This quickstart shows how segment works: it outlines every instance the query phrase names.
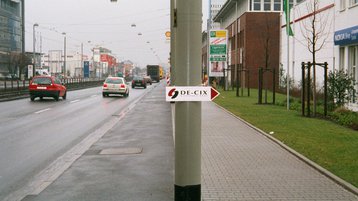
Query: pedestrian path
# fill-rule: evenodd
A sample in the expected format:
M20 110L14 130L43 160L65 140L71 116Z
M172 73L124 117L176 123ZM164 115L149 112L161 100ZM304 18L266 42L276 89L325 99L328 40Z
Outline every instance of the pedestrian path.
M207 201L211 200L230 201L241 200L245 201L250 200L273 200L278 201L295 200L299 201L312 200L322 200L327 201L348 200L357 201L358 197L343 188L284 149L274 142L250 127L232 115L217 106L213 103L202 103L202 196L202 200Z

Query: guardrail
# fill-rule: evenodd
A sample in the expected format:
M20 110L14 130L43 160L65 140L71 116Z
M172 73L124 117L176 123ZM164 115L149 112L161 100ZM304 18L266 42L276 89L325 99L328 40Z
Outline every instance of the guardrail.
M0 80L0 101L12 100L14 99L25 98L29 96L28 88L30 80ZM64 83L68 91L69 90L74 90L100 86L103 84L104 80L99 78L67 78L65 79L61 79L62 83Z

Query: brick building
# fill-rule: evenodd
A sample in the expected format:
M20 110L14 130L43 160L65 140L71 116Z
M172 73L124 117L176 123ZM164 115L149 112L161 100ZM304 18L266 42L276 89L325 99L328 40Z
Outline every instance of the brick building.
M234 0L226 2L222 8L214 18L214 22L220 22L222 29L228 29L228 82L232 85L236 85L237 77L240 86L247 87L248 83L251 88L258 88L258 72L259 68L275 69L276 72L275 77L276 86L278 86L279 78L280 39L280 15L282 8L281 1L245 1ZM264 73L265 85L271 88L273 80L271 73Z

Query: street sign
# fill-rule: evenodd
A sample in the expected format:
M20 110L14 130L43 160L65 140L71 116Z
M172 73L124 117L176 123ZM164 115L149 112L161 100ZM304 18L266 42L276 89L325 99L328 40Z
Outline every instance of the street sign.
M227 30L211 30L209 36L209 69L208 69L210 78L211 77L222 77L224 74L224 69L226 69L227 54L228 34Z
M210 57L210 61L226 61L226 55L219 55L221 56L217 55L214 55Z
M33 75L33 65L28 65L28 79L30 79Z
M84 61L84 70L83 68L84 74L84 78L89 78L90 73L89 66L89 61Z
M166 100L167 102L186 101L211 101L216 98L219 94L219 92L215 89L211 87L207 87L179 86L169 86L171 87L166 87Z

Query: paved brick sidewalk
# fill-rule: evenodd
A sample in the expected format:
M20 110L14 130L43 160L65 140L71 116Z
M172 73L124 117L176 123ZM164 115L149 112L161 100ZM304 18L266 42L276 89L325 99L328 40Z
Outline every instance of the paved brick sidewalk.
M357 201L358 197L344 189L302 161L297 158L269 139L212 103L202 103L202 109L203 113L202 120L202 200L226 200L230 201L239 200L295 200L299 201L312 200L322 200L327 201L348 200Z

